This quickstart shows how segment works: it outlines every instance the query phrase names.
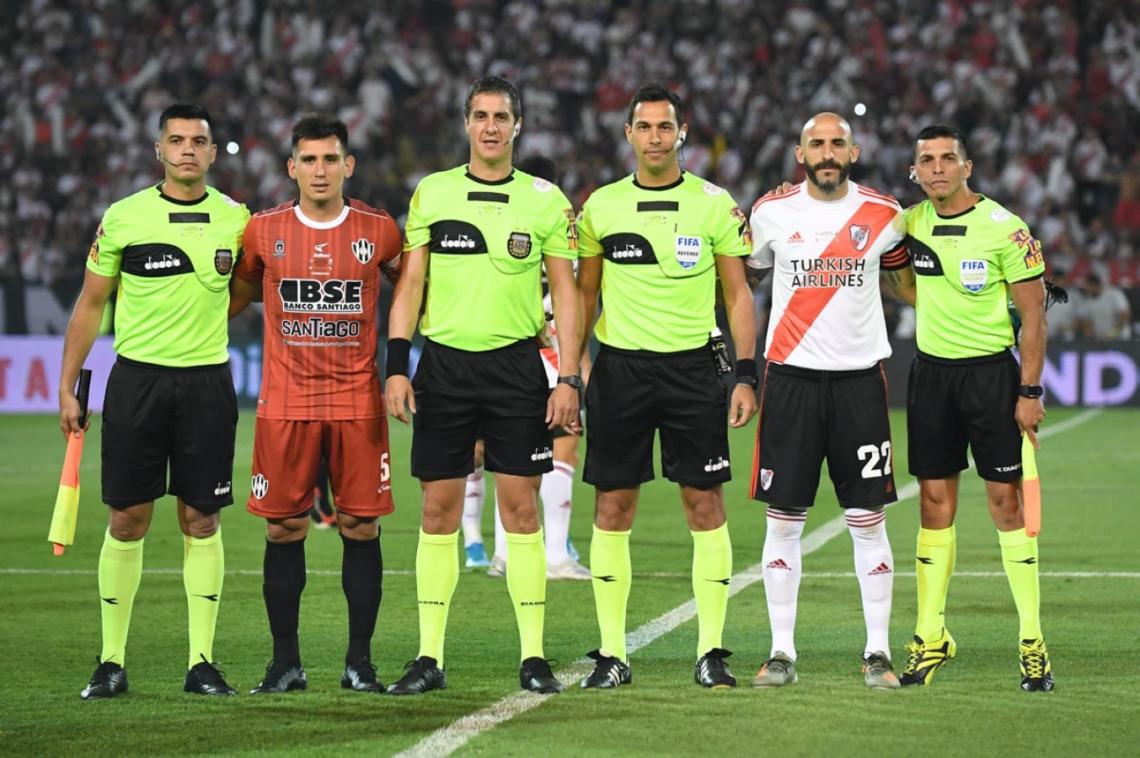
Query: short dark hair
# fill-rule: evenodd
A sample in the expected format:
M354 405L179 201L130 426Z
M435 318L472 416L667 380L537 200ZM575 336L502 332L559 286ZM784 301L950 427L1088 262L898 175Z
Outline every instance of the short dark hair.
M159 118L159 133L163 131L168 121L174 119L204 120L207 124L212 140L214 131L212 119L208 111L200 105L189 103L173 103L163 110Z
M517 164L518 170L536 177L543 179L552 183L556 183L557 171L555 163L549 158L537 155L526 158Z
M957 141L963 160L968 156L966 139L963 133L955 127L943 124L934 124L925 127L919 131L915 138L915 145L917 151L917 142L925 140L943 138L951 138Z
M512 116L517 120L523 117L523 103L518 90L510 81L498 76L484 76L474 81L468 89L464 106L464 119L469 118L471 111L471 105L474 97L479 94L490 93L501 94L509 99Z
M627 124L632 124L634 111L637 105L642 102L652 102L667 101L673 106L679 125L684 123L684 104L680 96L659 82L650 82L640 86L629 102L627 114Z
M301 140L307 140L322 139L333 136L337 137L343 150L347 153L348 149L348 129L344 122L328 114L307 114L299 119L294 125L292 131L291 146L295 150Z

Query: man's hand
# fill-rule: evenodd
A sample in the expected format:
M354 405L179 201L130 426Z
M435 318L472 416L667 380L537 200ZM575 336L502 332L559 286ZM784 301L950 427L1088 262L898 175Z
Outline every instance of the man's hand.
M410 417L407 411L412 414L416 414L416 405L414 391L408 377L403 375L394 375L386 379L384 394L388 413L403 423L410 424Z
M740 383L736 385L732 393L729 417L729 426L733 428L741 427L748 423L758 410L755 390L747 384Z
M80 414L80 404L73 391L61 390L59 394L60 420L60 427L65 439L69 438L72 434L84 431L90 426L90 413L85 426L80 426L79 420Z
M549 395L545 420L550 430L560 427L570 434L580 434L578 391L566 383L558 383Z
M796 185L786 181L764 194L761 199L781 196L790 192Z
M1039 449L1036 432L1039 425L1046 415L1041 398L1035 398L1019 397L1015 410L1015 419L1021 431L1028 436L1035 448Z

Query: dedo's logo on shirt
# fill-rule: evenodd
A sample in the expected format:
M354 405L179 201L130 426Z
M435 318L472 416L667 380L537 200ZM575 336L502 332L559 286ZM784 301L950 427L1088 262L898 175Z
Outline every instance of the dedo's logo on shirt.
M320 313L363 313L362 300L363 280L346 280L334 279L324 280L295 278L281 280L278 289L284 311L289 312Z
M986 283L988 272L987 262L983 260L971 259L965 259L960 262L960 282L965 289L973 293L980 292L984 287Z
M701 237L677 235L676 239L675 252L677 262L685 270L693 268L699 261L701 250Z

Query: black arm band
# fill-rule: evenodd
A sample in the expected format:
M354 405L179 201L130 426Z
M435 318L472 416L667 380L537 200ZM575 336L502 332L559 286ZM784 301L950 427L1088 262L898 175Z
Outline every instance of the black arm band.
M386 368L386 378L396 375L408 376L411 345L410 340L398 338L388 339L387 345Z
M758 384L758 380L757 365L755 359L738 359L736 366L735 373L738 383L746 383L755 388Z

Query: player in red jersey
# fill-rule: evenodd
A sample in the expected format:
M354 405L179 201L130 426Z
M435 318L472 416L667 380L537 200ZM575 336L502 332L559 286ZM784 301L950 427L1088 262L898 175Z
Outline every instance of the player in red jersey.
M345 180L353 174L354 158L347 153L348 139L346 124L329 117L307 115L294 125L288 171L299 187L299 199L256 214L245 229L243 252L231 284L230 316L239 312L262 291L264 298L264 367L258 405L248 510L268 521L263 570L263 592L273 639L273 657L255 693L280 692L307 687L298 644L299 603L306 579L304 544L310 522L308 515L322 452L328 457L330 481L337 500L337 522L343 543L342 584L348 605L349 638L341 686L359 691L383 692L369 654L381 596L382 562L378 518L392 512L388 432L376 363L377 307L382 274L395 281L401 248L401 234L391 216L341 194Z

